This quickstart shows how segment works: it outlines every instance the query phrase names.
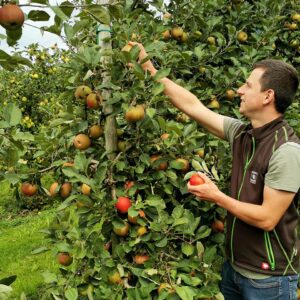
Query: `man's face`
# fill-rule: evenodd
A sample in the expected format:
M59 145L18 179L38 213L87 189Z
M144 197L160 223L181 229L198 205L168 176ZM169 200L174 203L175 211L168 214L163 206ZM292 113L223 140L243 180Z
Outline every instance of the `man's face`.
M239 109L240 113L250 118L255 116L257 112L261 112L263 108L263 100L266 94L266 91L262 92L261 89L260 79L265 70L258 68L252 71L250 75L246 81L237 91L238 95L239 95L241 100Z

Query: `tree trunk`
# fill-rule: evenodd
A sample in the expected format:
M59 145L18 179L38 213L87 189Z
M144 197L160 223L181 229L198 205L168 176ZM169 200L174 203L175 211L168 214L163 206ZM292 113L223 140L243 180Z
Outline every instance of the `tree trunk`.
M114 159L116 155L117 145L116 124L116 120L114 115L112 115L113 111L113 106L105 103L104 100L103 108L103 112L106 117L105 120L104 132L105 136L105 148L107 153L110 160ZM104 52L111 49L112 47L110 39L111 35L111 30L109 25L99 24L98 26L97 35L98 43L101 48L101 51ZM101 62L104 67L111 63L111 56L101 56ZM105 71L103 75L103 85L111 81L110 77L109 72ZM110 100L111 92L107 90L100 91L101 92L105 100ZM112 0L98 0L98 4L103 5L111 4Z
M113 106L105 103L105 100L109 100L111 97L111 91L107 90L103 90L101 93L104 99L103 106L103 112L105 116L104 134L105 138L105 148L108 158L112 161L116 158L117 145L116 122L115 115L113 115ZM98 44L101 48L101 50L104 54L108 50L112 50L111 40L110 42L111 33L111 29L109 25L102 24L98 24L97 31L97 36ZM113 176L113 163L108 172L108 182L111 187L111 193L112 199L116 199L116 193L114 181ZM111 62L111 57L103 55L101 58L101 63L107 71L107 67ZM103 84L110 83L111 79L109 72L105 71L103 75ZM112 0L98 0L98 5L107 5L111 4Z

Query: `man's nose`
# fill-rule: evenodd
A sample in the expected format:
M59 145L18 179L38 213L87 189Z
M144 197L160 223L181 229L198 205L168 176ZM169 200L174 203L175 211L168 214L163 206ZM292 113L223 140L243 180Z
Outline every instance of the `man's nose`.
M243 93L243 86L242 86L237 89L237 93L238 95L242 95Z

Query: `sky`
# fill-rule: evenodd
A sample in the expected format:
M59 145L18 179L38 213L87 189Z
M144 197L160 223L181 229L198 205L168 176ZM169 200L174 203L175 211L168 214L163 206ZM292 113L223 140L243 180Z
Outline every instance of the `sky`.
M46 22L34 22L29 20L25 20L23 27L23 32L22 36L18 42L17 50L22 50L27 46L34 43L38 43L42 47L48 48L56 43L60 48L66 48L66 47L62 39L58 36L54 34L47 32L42 33L39 29L35 27L39 27L52 25L54 22L54 14L50 8L43 9L52 17ZM10 54L14 53L14 48L7 45L6 40L0 40L0 49ZM22 11L26 14L31 10L43 10L40 8L36 8L27 6L22 6ZM54 1L56 0L49 0L50 5L59 5L63 0ZM22 4L30 3L30 0L19 0L19 3ZM0 34L5 34L5 30L0 26ZM169 2L169 0L164 1L167 5ZM30 24L35 26L34 28Z
M34 22L29 20L25 20L23 27L23 33L21 38L18 42L18 49L21 50L27 46L33 43L39 43L40 46L47 48L56 43L57 43L59 47L64 47L64 43L60 37L52 33L46 32L41 33L41 31L37 28L30 26L30 23L36 27L48 26L52 24L54 19L54 14L51 9L43 9L52 17L46 22ZM11 54L14 50L14 48L7 45L6 40L0 40L0 49L6 52ZM41 10L40 8L36 8L24 7L22 5L22 11L26 14L31 10ZM0 34L5 34L5 30L0 25ZM24 4L28 3L28 1L20 0L19 3ZM50 4L56 5L56 1L50 0Z

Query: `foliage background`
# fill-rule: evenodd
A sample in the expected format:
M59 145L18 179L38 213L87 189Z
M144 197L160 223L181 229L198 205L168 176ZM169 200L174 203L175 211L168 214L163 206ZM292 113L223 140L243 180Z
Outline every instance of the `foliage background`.
M47 230L47 236L53 240L52 254L54 258L58 252L69 252L73 258L72 266L60 268L60 274L44 272L45 284L39 292L39 299L157 299L188 299L221 298L218 288L220 269L224 256L224 232L213 232L211 225L215 219L226 221L226 212L209 203L200 202L187 193L186 180L191 174L182 171L182 164L175 159L182 158L190 162L190 171L203 170L209 174L223 191L228 192L231 158L228 144L215 138L169 104L163 93L163 86L146 75L137 63L138 49L134 48L128 53L119 50L130 40L136 40L143 43L155 65L160 71L156 78L167 76L194 93L203 103L222 114L239 118L237 97L228 98L226 91L235 90L244 82L254 62L264 58L282 59L293 64L299 72L299 21L292 19L299 11L296 1L230 1L220 0L198 1L172 1L167 5L160 1L152 1L153 11L145 1L114 1L111 5L97 6L90 2L80 3L65 2L54 9L56 16L54 25L43 29L59 34L64 30L69 48L68 52L57 49L41 50L36 44L10 57L1 52L0 99L3 104L0 109L1 177L12 185L19 208L39 209L46 206L58 205L55 221ZM130 213L136 217L141 209L147 217L138 219L137 224L131 224L128 236L121 237L114 233L113 228L125 226L127 215L119 215L114 207L117 196L128 196L134 201ZM74 91L78 85L87 85L103 94L105 104L98 110L87 109L85 103L74 98ZM91 124L99 124L105 128L105 135L92 142L92 146L83 152L73 147L73 139L79 133L87 133ZM60 183L71 182L73 187L71 195L66 199L49 197L48 189L53 181ZM138 123L127 123L124 117L126 110L138 104L146 105L146 117ZM96 37L98 22L111 25L111 36L104 41L112 45L112 49L100 49ZM286 114L286 117L299 135L299 93ZM38 194L32 197L24 197L19 191L20 184L25 181L36 182L40 188ZM186 34L185 38L164 38L162 32L180 26ZM83 182L93 187L91 195L82 195L80 189ZM149 259L141 266L134 262L135 255L148 255ZM117 272L121 278L118 284L111 284L109 277ZM248 39L242 43L237 37L240 31L247 33ZM115 128L111 136L107 119L112 117ZM160 162L168 162L167 170L156 170ZM138 236L138 227L147 227L146 235ZM150 157L155 154L162 156L153 166ZM162 282L170 285L159 294L158 288ZM134 181L134 186L128 190L123 186L128 181ZM45 18L44 14L37 12L27 17ZM63 162L75 162L73 167L63 167ZM162 133L169 133L169 139L161 140ZM113 140L113 148L108 150L107 141ZM110 104L113 110L108 116L107 108ZM212 100L219 102L219 108L214 107ZM199 156L199 149L204 150L204 156ZM10 38L12 45L18 41ZM293 22L298 28L291 29ZM130 61L134 67L127 67Z

